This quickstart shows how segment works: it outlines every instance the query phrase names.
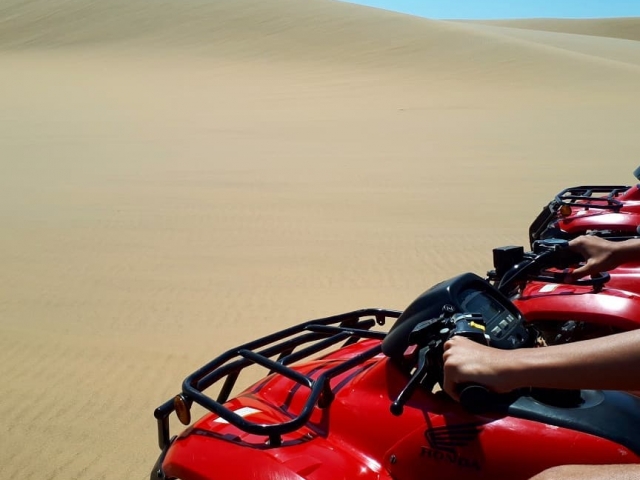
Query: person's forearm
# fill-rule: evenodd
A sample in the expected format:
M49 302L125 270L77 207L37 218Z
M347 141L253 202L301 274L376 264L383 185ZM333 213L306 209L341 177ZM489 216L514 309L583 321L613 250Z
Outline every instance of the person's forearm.
M571 344L513 351L505 364L500 366L508 377L508 382L513 388L530 387L577 389L584 388L589 389L640 390L640 330Z

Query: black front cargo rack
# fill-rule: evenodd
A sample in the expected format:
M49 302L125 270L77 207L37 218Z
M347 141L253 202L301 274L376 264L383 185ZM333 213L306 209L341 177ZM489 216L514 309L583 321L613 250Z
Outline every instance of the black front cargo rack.
M387 332L370 330L377 324L384 325L387 318L398 318L402 311L370 308L308 321L258 339L227 351L191 374L183 382L181 396L185 402L195 402L247 433L267 436L271 446L281 445L281 435L297 430L307 422L316 406L325 407L330 403L333 395L329 384L330 379L349 370L380 353L380 344L330 368L314 379L293 369L289 365L341 343L346 346L366 338L383 339ZM252 365L260 365L272 373L278 373L309 389L309 394L300 414L283 423L275 424L259 424L248 421L223 405L229 398L241 371ZM170 443L169 416L175 409L173 398L163 404L153 412L158 424L159 447L164 450ZM224 382L216 400L206 395L202 392L224 378Z
M571 187L563 190L555 196L553 200L544 207L541 212L529 227L529 237L531 246L533 246L533 242L544 238L544 234L552 223L558 216L558 212L563 205L574 206L586 209L601 209L617 212L623 207L623 203L616 198L631 188L631 186L615 185L603 186L581 186Z
M624 204L615 198L631 188L630 186L581 186L568 188L560 192L555 198L555 202L559 208L562 205L575 205L578 201L580 207L587 209L593 208L598 209L606 209L618 211Z

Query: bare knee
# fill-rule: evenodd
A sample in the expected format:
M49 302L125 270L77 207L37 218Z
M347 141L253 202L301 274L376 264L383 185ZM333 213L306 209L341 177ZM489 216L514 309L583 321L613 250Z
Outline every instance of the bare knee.
M546 470L534 476L529 480L558 480L566 478L566 471L568 467L566 466L560 466L558 467L554 467Z
M636 464L629 464L625 465L566 465L554 467L544 471L533 477L529 480L632 480L640 478L640 465Z

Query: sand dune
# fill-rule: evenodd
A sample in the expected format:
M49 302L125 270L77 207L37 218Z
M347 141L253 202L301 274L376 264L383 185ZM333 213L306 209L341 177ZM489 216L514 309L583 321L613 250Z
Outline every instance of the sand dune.
M182 378L224 348L304 319L367 306L401 308L432 283L465 270L482 273L490 267L492 246L525 242L527 225L552 194L573 183L628 183L637 164L640 87L637 41L428 20L323 0L127 1L8 1L0 5L0 166L0 222L0 375L4 380L0 406L5 413L0 461L4 478L56 479L145 478L157 454L153 408L177 392Z
M339 66L349 70L384 69L391 75L419 75L419 79L456 86L467 81L460 76L473 76L476 83L495 88L496 82L525 87L535 80L566 93L572 91L575 79L590 85L601 85L603 79L626 92L635 87L635 66L617 65L625 71L612 78L597 67L607 59L583 56L567 50L555 49L535 39L516 39L459 23L439 22L326 0L276 0L268 2L241 0L236 2L166 1L158 3L145 0L103 2L79 0L61 2L38 0L26 3L12 0L16 4L5 7L5 19L0 30L0 45L15 50L62 47L77 48L118 46L120 53L150 48L160 50L163 55L173 51L181 55L187 52L220 61L303 62L313 65L322 64L331 70Z

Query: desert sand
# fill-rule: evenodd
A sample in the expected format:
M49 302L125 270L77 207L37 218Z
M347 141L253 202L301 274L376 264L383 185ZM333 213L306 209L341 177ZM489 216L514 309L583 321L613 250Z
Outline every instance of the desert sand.
M402 308L433 283L466 270L482 274L491 267L492 247L525 243L528 225L544 204L563 187L591 183L630 184L639 161L640 85L640 20L544 21L491 24L428 20L326 0L109 0L5 0L0 8L0 379L0 477L15 480L146 479L159 452L152 410L179 391L182 378L225 349L296 322L363 307Z

